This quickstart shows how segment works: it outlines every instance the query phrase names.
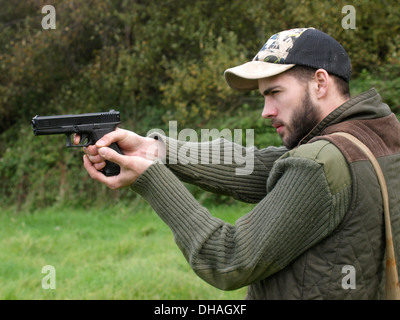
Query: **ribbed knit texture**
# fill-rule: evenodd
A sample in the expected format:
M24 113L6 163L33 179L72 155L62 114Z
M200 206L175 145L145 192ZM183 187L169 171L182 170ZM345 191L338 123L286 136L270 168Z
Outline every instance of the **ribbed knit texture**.
M238 200L246 202L253 203L260 201L266 194L266 182L268 175L276 160L289 150L284 147L270 147L260 150L256 148L244 148L237 144L221 138L210 142L196 144L174 140L168 138L157 134L151 135L166 143L166 164L171 171L181 180L198 186L213 193L229 195ZM240 164L231 159L230 163L224 162L226 154L234 156L235 152L241 154L251 156L254 160L253 169L251 173L246 175L238 175L237 171L245 166L245 164ZM186 149L190 150L193 145L197 146L198 153L192 154L189 152L184 156L188 163L184 165L178 164L173 164L178 161L183 149L186 144ZM203 150L207 150L208 157L206 163L202 163L201 154Z
M270 193L250 212L239 219L234 226L212 216L207 209L201 206L180 181L167 167L160 163L153 164L136 182L131 188L144 197L173 232L177 244L195 272L206 281L220 289L236 289L266 277L278 271L306 250L321 240L337 226L333 222L341 220L331 216L339 214L344 215L346 204L331 195L325 177L323 167L314 161L300 158L289 158L278 162L272 171L268 186ZM229 179L220 175L221 183L229 183ZM209 166L209 172L214 172L214 170Z

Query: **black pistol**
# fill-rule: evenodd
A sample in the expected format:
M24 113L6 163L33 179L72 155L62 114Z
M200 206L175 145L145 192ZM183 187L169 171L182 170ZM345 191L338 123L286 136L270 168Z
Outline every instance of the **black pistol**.
M40 116L36 115L32 120L32 126L34 135L43 135L66 134L67 138L67 142L66 147L86 147L90 145L93 145L106 134L115 130L120 123L120 112L111 109L109 112L95 113L91 113L72 115ZM106 165L102 171L106 176L112 176L120 174L120 167L116 164L106 160ZM72 144L72 134L76 133L80 135L80 141L78 145ZM116 142L109 146L119 153L123 154Z

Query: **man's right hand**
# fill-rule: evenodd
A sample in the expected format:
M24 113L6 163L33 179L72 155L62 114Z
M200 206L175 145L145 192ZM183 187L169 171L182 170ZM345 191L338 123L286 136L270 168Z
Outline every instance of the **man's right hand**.
M131 131L117 128L116 130L107 134L97 141L95 145L84 148L84 165L90 176L94 179L103 183L112 189L115 189L131 185L157 158L162 158L165 153L165 148L163 143L151 138L143 137ZM105 160L111 161L117 164L121 167L121 171L119 175L115 176L107 177L99 171L105 166ZM108 147L114 142L116 142L123 154L120 154ZM74 138L74 143L78 145L80 137L77 134Z

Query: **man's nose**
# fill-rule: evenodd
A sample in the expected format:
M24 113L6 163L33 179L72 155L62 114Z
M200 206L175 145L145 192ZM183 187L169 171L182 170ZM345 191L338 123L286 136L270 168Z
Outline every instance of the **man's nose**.
M262 113L262 117L267 119L276 117L277 115L277 109L267 102L267 99L265 99L265 102L264 107Z

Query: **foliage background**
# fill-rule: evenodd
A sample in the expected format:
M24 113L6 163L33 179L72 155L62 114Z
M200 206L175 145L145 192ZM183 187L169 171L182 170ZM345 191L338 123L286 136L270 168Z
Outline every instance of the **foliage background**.
M107 111L113 107L121 112L123 127L145 135L150 129L159 128L167 132L169 120L178 120L178 130L188 127L198 130L202 128L254 128L257 146L262 147L280 142L260 117L262 103L256 93L241 94L229 89L223 78L224 69L251 60L271 34L293 27L312 26L330 34L344 45L352 60L353 74L351 85L353 95L374 85L395 113L400 113L398 94L400 89L400 6L397 0L331 1L239 0L94 0L82 1L68 0L50 1L36 0L14 1L0 0L0 166L0 200L3 207L28 210L57 205L88 207L93 205L106 206L117 201L130 201L136 196L128 190L111 191L91 181L82 167L81 150L64 148L64 138L60 136L34 137L30 126L32 116ZM56 30L43 30L41 7L51 3L56 9ZM344 16L340 9L349 3L356 8L356 30L343 30L341 23ZM194 188L200 199L215 199Z

